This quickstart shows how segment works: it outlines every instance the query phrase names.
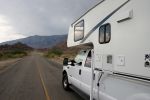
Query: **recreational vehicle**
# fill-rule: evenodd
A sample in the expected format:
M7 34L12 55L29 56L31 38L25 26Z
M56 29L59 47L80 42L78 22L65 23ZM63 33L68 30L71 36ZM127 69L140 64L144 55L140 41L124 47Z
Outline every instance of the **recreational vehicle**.
M148 45L150 42L150 31L149 27L150 23L150 0L103 0L95 6L73 23L70 26L68 35L67 46L70 47L80 45L88 45L92 49L81 50L74 60L68 61L67 57L64 59L63 74L63 87L67 90L71 85L76 87L86 94L89 95L91 100L150 100L150 46Z

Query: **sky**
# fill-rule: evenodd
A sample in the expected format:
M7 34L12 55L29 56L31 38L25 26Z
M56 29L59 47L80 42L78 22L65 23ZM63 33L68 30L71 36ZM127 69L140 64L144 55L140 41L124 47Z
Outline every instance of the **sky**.
M1 42L22 38L29 36L38 35L45 36L67 34L68 32L69 25L77 19L89 9L99 2L101 1L99 0L0 0L0 42Z

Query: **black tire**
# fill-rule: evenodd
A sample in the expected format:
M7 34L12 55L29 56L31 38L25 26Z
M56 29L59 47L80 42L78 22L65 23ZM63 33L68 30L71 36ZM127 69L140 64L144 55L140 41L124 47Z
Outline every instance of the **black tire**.
M62 81L63 88L67 91L70 89L69 86L68 78L67 75L64 75Z

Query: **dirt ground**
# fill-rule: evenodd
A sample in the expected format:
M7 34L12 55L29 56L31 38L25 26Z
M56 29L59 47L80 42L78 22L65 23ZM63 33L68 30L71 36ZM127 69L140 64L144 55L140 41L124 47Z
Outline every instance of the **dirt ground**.
M12 59L4 60L0 61L0 72L8 68L8 66L9 66L22 59L20 58L14 58L16 59Z
M61 66L63 63L63 59L65 58L60 57L56 57L54 58L50 58L48 59L54 62L59 63Z

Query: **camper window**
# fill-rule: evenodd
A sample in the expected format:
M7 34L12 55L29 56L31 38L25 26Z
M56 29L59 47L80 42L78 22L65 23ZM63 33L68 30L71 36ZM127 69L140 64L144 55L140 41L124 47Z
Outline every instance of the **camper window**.
M100 29L100 34L99 32L100 37L100 41L99 39L100 43L104 43L105 42L104 37L105 39L104 33L105 35L105 29L103 25Z
M79 22L74 26L74 38L75 42L83 39L84 37L84 20L83 20Z
M102 26L101 26L99 30L99 41L101 44L108 43L109 43L109 42L111 38L111 28L110 24L106 24Z

